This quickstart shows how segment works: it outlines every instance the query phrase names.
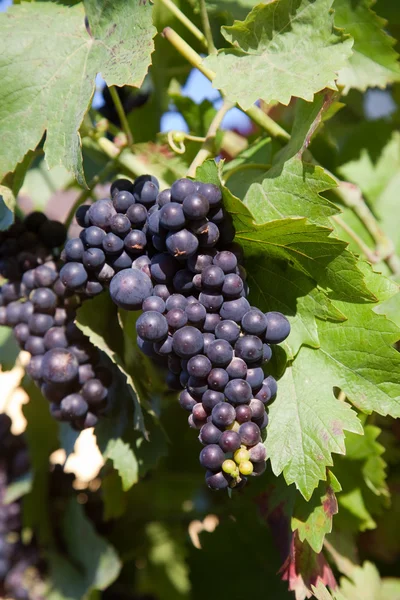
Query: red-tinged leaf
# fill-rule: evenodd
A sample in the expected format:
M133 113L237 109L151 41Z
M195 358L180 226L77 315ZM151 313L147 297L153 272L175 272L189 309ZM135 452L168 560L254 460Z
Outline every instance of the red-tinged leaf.
M279 571L282 573L282 580L288 581L289 590L294 591L296 600L304 600L313 596L311 585L317 587L320 582L334 589L337 587L336 580L330 567L322 553L315 553L307 542L301 543L299 537L297 530L293 535L290 548L290 553Z

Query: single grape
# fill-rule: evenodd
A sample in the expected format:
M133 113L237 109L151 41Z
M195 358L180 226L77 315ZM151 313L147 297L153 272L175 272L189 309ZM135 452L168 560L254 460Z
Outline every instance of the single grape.
M239 448L234 454L234 459L237 464L239 464L242 462L249 460L250 455L249 451L244 448Z
M200 463L203 467L212 471L218 471L221 467L225 457L223 452L219 446L215 444L211 444L206 446L201 450L200 455Z
M125 178L121 178L116 180L112 183L110 190L111 197L113 198L120 192L125 191L129 191L129 193L132 189L133 185L131 181Z
M170 202L171 202L171 191L170 189L166 189L159 193L157 197L157 203L159 207L161 207Z
M152 206L156 201L159 191L158 181L157 185L152 181L145 181L139 182L136 180L133 187L133 193L135 201L148 207Z
M208 415L203 406L201 402L200 403L196 403L192 410L192 413L195 420L206 420Z
M78 380L80 385L83 385L87 381L96 377L96 375L92 365L88 363L89 364L84 364L79 366L78 373Z
M215 339L209 346L206 353L211 362L214 366L221 367L225 367L229 364L233 357L233 351L231 345L227 341L223 340Z
M60 271L60 278L62 282L67 288L72 289L76 289L82 286L86 283L87 279L87 273L85 267L81 263L75 262L69 262L62 267Z
M42 369L43 355L35 355L37 356L32 356L26 368L26 370L28 374L32 379L37 381L41 379L42 377Z
M111 201L111 200L104 199L102 200L98 200L90 206L88 213L89 219L92 225L96 226L102 229L106 229L109 227L111 219L116 213L116 211Z
M187 366L188 373L193 376L200 378L204 378L208 376L212 368L211 362L206 356L199 354L189 359Z
M279 343L285 340L288 336L290 332L290 324L285 316L278 312L267 312L265 316L267 320L267 330L265 336L265 342L274 344Z
M116 214L111 218L110 223L110 228L112 233L121 237L123 237L130 231L131 227L131 223L128 217L124 214Z
M193 181L186 179L179 179L172 184L171 189L171 200L174 202L183 203L184 200L188 195L196 192L196 187Z
M213 472L208 470L206 473L205 480L208 487L212 490L218 490L225 489L229 486L229 481L226 475L222 472L213 473Z
M277 383L275 379L271 375L264 379L263 384L270 388L272 398L276 396L277 392Z
M220 232L218 226L213 223L208 221L203 228L199 233L199 244L201 248L210 248L216 245L218 241L220 236Z
M199 295L199 300L202 305L206 308L207 312L218 312L221 308L223 306L224 300L223 296L217 292L213 292L201 292Z
M160 284L154 285L153 294L156 296L161 298L165 301L170 297L171 293L169 289L166 285Z
M145 224L147 219L147 210L144 205L138 204L134 204L130 206L127 211L126 215L129 219L131 223L134 228L138 229L142 228Z
M247 364L250 364L258 361L262 358L263 352L263 343L258 337L250 335L246 335L239 338L235 344L235 354L238 358L242 358Z
M144 299L142 306L142 311L144 312L151 311L155 311L163 314L166 309L166 307L165 303L163 299L157 296L150 296Z
M250 408L249 406L245 404L241 404L236 407L236 421L240 424L250 421L252 417L252 413Z
M221 436L218 442L221 448L225 452L235 452L239 447L240 449L241 441L239 434L233 431L224 431Z
M158 283L163 284L168 283L172 281L174 276L180 267L178 262L168 253L162 253L156 255L151 259L151 263L150 270L152 278Z
M250 402L249 406L252 412L252 420L256 420L263 419L265 412L264 404L258 399L253 398Z
M246 422L241 425L239 429L239 434L241 439L241 443L249 447L254 446L259 443L261 438L260 429L255 423L251 422Z
M19 323L13 328L14 335L19 344L22 345L28 340L30 334L30 330L27 324L25 323Z
M183 201L182 207L185 215L189 220L197 220L202 219L206 217L210 207L208 200L203 196L195 191L194 193L187 195Z
M105 400L107 396L107 390L99 379L93 378L95 379L90 379L84 383L83 388L82 386L81 394L87 403L92 407L99 407L104 406Z
M180 394L179 399L180 406L185 410L191 412L193 408L197 403L197 400L193 398L187 390L183 390Z
M67 383L66 385L57 383L58 384L52 383L43 383L41 386L41 391L44 397L51 403L60 404L63 398L68 395L71 391L70 387Z
M198 438L200 442L204 445L213 444L218 444L221 436L221 431L210 421L205 424L201 429Z
M88 409L88 404L81 395L77 393L73 393L65 397L61 402L60 407L63 419L70 420L82 417L87 413Z
M157 188L159 188L159 184L158 179L154 176L149 174L145 174L136 178L134 182L133 187L139 188L139 190L141 189L144 184L144 183L149 182L153 183Z
M222 200L222 195L221 191L217 185L209 183L200 183L198 190L198 192L204 196L208 200L210 207L214 208L219 206Z
M222 292L225 297L229 299L234 299L240 297L243 291L244 286L243 281L240 276L234 273L230 273L225 276L222 288Z
M231 379L227 384L225 388L224 393L229 402L231 402L234 404L245 404L249 402L252 397L252 391L250 386L245 380L241 379Z
M130 188L126 190L121 190L113 195L113 205L117 213L126 213L130 207L136 202L131 192L132 184L131 184ZM112 222L113 217L110 220L110 227Z
M136 323L136 329L139 336L146 341L157 342L162 340L167 336L168 330L168 323L166 318L161 313L154 311L148 311L141 314Z
M201 420L195 419L195 418L192 413L190 416L189 414L188 420L189 426L194 429L201 429L203 425L204 425L206 421L205 420Z
M20 322L28 323L30 317L33 313L34 311L34 307L32 303L33 302L27 301L20 305L19 316L19 317Z
M176 354L182 358L191 358L191 357L201 353L203 349L203 336L198 329L191 326L185 326L174 333L173 338L173 349Z
M31 315L31 316L28 322L29 329L32 335L36 335L43 336L54 324L54 319L50 315L42 313L35 313Z
M207 313L205 307L200 303L196 301L190 304L185 307L185 311L188 317L189 322L194 325L199 326L203 324L206 318Z
M257 368L252 368L247 370L247 374L245 378L246 380L250 385L253 391L258 391L261 387L263 383L264 376L264 372L263 371L260 367L255 367Z
M187 265L188 268L192 273L197 274L201 273L207 266L211 266L213 264L213 260L217 253L215 249L211 248L209 249L205 249L201 251L196 253L188 258Z
M213 390L209 389L203 394L202 399L202 403L207 411L211 412L214 407L215 406L220 403L223 403L225 399L223 393Z
M43 339L41 336L30 335L25 344L24 349L28 352L33 356L39 355L43 355L46 351Z
M134 229L127 234L123 241L123 245L126 251L132 254L141 254L146 246L147 242L146 236L142 230Z
M223 271L219 266L211 265L202 270L201 277L201 282L203 287L214 290L219 290L224 285L225 275Z
M169 231L177 231L181 229L185 226L186 222L186 218L183 210L182 205L176 202L171 202L166 204L160 209L159 213L159 217L160 225L165 229Z
M241 358L234 357L226 368L227 373L230 379L246 379L248 369L246 364Z
M272 357L272 350L271 348L268 344L264 343L263 346L263 350L262 361L264 362L268 362Z
M261 388L258 391L255 395L255 398L259 400L264 404L267 404L271 398L271 391L268 385L262 384Z
M175 232L169 232L166 239L167 248L170 254L179 260L183 260L194 254L198 248L199 242L195 235L186 229L182 229Z
M8 304L5 308L5 324L10 326L14 326L20 322L21 318L21 310L22 304L16 301Z
M79 262L82 258L84 250L84 246L80 238L75 238L67 241L64 248L66 260L69 261L75 261Z
M239 469L240 473L246 476L251 475L253 472L253 465L251 461L244 461L239 464Z
M184 310L180 308L174 308L167 312L166 317L168 325L171 329L179 329L186 325L188 320L187 316Z
M225 301L222 305L220 311L220 315L223 319L232 320L238 323L240 323L245 313L250 309L250 305L246 298L242 297L234 300Z
M235 321L231 320L223 320L216 324L215 332L216 338L225 340L232 344L236 342L239 337L240 333L240 327Z
M51 268L46 265L41 265L36 267L34 271L34 278L36 287L50 287L54 284L58 277L58 274L55 268Z
M50 289L46 288L39 288L32 291L30 295L30 301L33 306L34 310L38 312L49 313L53 313L57 305L57 297L55 293Z
M193 287L193 274L187 269L180 269L176 274L173 279L173 286L176 291L181 293L188 294L192 291Z
M107 234L100 228L95 226L91 226L82 231L80 235L81 240L86 247L94 247L101 248L103 240Z
M138 310L141 306L145 298L152 295L152 286L150 278L143 272L137 269L124 269L115 274L110 283L110 296L114 303L121 308L128 310Z
M219 368L213 368L209 373L207 380L209 388L215 390L219 391L223 391L229 380L229 376L225 369Z
M32 290L35 286L35 273L34 269L30 269L24 273L22 277L22 284L27 288L25 289Z
M108 260L111 266L115 272L125 269L132 268L132 259L127 252L126 253L124 249L119 256L109 257Z
M250 459L253 462L258 462L265 461L267 456L266 448L262 442L261 442L249 449Z
M166 307L168 311L169 311L175 308L179 308L183 310L185 310L185 309L187 305L187 300L182 294L174 293L176 294L172 294L167 298L166 303Z
M102 283L107 284L111 281L115 274L115 270L109 265L107 263L103 265L103 266L96 274L98 281Z
M90 222L88 213L90 206L88 205L81 205L77 210L75 216L77 222L80 227L86 227L90 226Z
M71 351L61 348L48 350L44 355L41 367L42 371L42 376L48 383L68 383L77 378L79 364L77 359Z
M101 269L105 262L106 258L104 253L102 249L98 248L89 248L83 252L82 261L86 269L90 270Z
M226 427L232 424L235 420L235 409L228 402L222 402L213 407L211 415L213 424L219 427Z
M246 333L258 336L262 336L265 332L267 328L267 318L262 312L257 309L253 308L244 315L242 319L241 324L243 329Z
M258 476L262 475L265 471L266 469L266 463L265 461L261 461L259 462L254 462L253 465L253 471L252 476Z
M165 339L159 342L155 342L154 345L154 349L158 355L163 356L169 356L172 352L172 335L168 335Z

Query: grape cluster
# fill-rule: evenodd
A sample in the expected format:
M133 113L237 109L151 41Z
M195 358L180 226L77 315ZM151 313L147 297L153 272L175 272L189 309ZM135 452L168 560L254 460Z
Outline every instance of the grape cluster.
M0 324L12 327L14 335L21 348L29 352L32 356L26 370L40 388L44 396L49 400L51 413L57 420L68 421L78 430L96 425L99 416L107 407L108 387L111 382L111 372L100 365L100 356L98 351L74 324L76 309L88 294L79 295L68 290L63 284L59 275L59 267L53 259L25 270L20 280L9 280L0 287ZM30 221L32 216L28 216L25 220ZM52 258L46 255L43 260Z
M8 504L4 504L4 496L8 485L16 478L24 474L29 468L28 454L22 437L12 435L10 431L11 421L7 415L1 413L0 418L0 594L18 600L27 600L32 597L32 593L39 576L37 568L40 562L39 552L34 542L28 545L24 545L21 540L21 530L22 526L20 501L16 501ZM29 569L29 583L26 575Z

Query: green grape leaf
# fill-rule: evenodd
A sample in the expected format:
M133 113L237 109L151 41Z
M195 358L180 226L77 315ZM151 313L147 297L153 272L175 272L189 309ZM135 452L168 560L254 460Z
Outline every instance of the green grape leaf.
M334 397L332 389L338 382L330 380L329 371L321 360L321 352L303 346L291 366L289 366L279 383L279 392L277 398L271 406L269 412L270 419L267 438L265 442L267 453L271 461L273 472L277 475L283 472L287 484L294 483L306 500L310 499L314 490L318 485L319 480L326 480L326 466L332 466L331 452L345 454L344 430L361 434L363 429L355 413L348 404L341 402Z
M381 579L376 566L367 560L362 566L354 566L351 573L348 577L342 577L340 581L340 587L334 598L338 600L358 600L361 598L364 600L398 600L400 593L400 579L390 578Z
M205 59L205 65L216 73L213 86L223 91L230 100L237 102L245 109L249 108L254 102L260 98L267 102L276 101L287 105L294 95L311 102L314 94L325 88L336 89L335 79L337 71L344 66L351 53L352 40L344 38L342 34L334 29L333 16L330 12L333 0L276 0L267 4L256 5L246 19L222 30L223 36L234 48L220 50L218 55L212 55Z
M115 519L121 517L125 512L127 504L127 497L123 490L121 478L116 471L112 471L103 476L101 488L104 506L104 511L103 515L104 521Z
M389 36L385 30L386 21L378 16L372 9L373 0L334 0L333 7L335 11L334 20L336 26L341 28L354 39L353 53L348 60L348 64L340 69L338 81L344 88L345 93L353 88L364 92L368 87L385 87L389 84L400 80L400 65L398 60L399 56L394 49L395 40Z
M96 74L100 71L108 85L141 85L150 63L150 57L154 47L152 39L156 31L152 24L152 8L150 4L135 0L128 4L123 0L105 4L99 0L85 0L85 7L91 31L90 36L85 28L83 8L81 4L69 7L49 2L37 4L27 3L10 7L0 18L3 33L0 44L0 64L9 74L0 87L0 133L3 149L0 165L0 178L13 169L21 161L29 150L34 150L46 131L44 149L49 168L61 164L68 170L72 172L80 184L84 184L79 129L94 92ZM52 33L44 35L43 31Z
M0 363L2 371L7 371L12 369L15 365L15 363L20 352L20 348L19 348L12 331L9 327L0 326Z

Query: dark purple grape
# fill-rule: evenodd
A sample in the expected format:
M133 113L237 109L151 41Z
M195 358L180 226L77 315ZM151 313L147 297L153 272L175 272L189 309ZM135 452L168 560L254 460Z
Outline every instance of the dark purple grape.
M211 444L206 446L201 450L200 455L200 463L203 467L212 471L216 471L220 469L225 458L224 453L218 445L214 444Z
M263 370L259 367L256 368L248 369L247 374L245 378L246 380L250 385L253 391L258 391L261 387L263 383L264 375L264 374Z
M235 321L231 320L223 320L218 323L215 329L215 334L217 339L222 339L232 344L236 342L239 337L240 333L240 327Z
M60 407L63 419L70 420L76 419L82 417L87 413L88 409L88 404L81 395L77 393L73 393L65 397L61 402Z
M28 339L30 334L30 330L27 324L25 323L19 323L13 328L14 335L18 343L21 345L25 344L25 343Z
M198 438L200 442L204 445L213 444L218 444L221 436L221 431L211 422L207 422L201 429Z
M268 424L269 420L268 415L266 412L264 412L263 417L259 419L253 419L254 423L258 425L259 429L262 430L266 428Z
M261 389L255 394L255 398L261 401L263 404L267 404L271 398L271 391L269 386L265 384L262 384Z
M74 425L80 430L91 428L96 426L98 422L98 417L93 413L89 411L88 411L85 417L83 417L74 421Z
M42 371L42 376L48 383L68 383L77 378L79 364L77 359L73 353L66 349L56 348L58 349L51 349L44 354L41 367Z
M234 273L230 273L225 276L222 288L222 292L225 297L231 299L239 298L242 294L244 285L242 280L240 276Z
M210 360L206 356L199 354L189 359L187 366L187 368L189 375L200 378L206 378L209 374L211 370L212 366Z
M263 354L262 358L263 362L268 362L272 357L272 350L270 346L268 344L264 343L263 346Z
M36 355L31 357L30 361L26 368L26 370L29 376L36 381L41 379L42 375L42 369L43 355Z
M261 359L263 355L263 343L258 337L250 335L246 335L239 338L235 345L235 354L238 358L242 358L247 364L255 363Z
M205 249L200 252L196 253L189 258L187 262L188 269L193 273L198 274L202 272L206 267L213 264L213 259L217 253L215 249L211 248L212 249Z
M201 399L204 393L208 390L208 386L206 378L199 378L190 376L185 384L190 394L195 397Z
M174 289L178 292L188 294L192 291L193 287L193 274L189 270L185 269L180 269L176 274L173 279L173 283Z
M170 189L166 189L159 193L157 197L157 203L159 207L161 207L170 202L171 202L171 191Z
M246 333L258 336L262 336L265 332L267 327L267 319L265 315L259 310L254 308L249 311L243 316L241 324L243 329Z
M137 269L124 269L116 274L112 279L110 285L110 294L111 298L116 305L127 310L138 310L141 306L145 298L152 295L152 286L150 278L143 272Z
M64 308L60 307L57 307L54 314L54 325L57 327L61 327L66 323L67 317L67 312Z
M75 261L79 262L82 258L83 253L84 251L84 247L82 242L80 238L75 238L67 241L64 248L66 260L69 261Z
M160 235L160 211L155 211L150 214L149 210L147 224L148 230L148 234L151 234L152 236L156 236Z
M71 391L70 386L67 384L43 383L41 386L41 391L43 395L48 401L52 403L59 404L65 396L67 396Z
M205 197L206 197L209 203L210 207L215 207L219 206L222 200L222 194L220 188L214 184L208 183L201 183L197 191Z
M68 348L68 341L63 327L52 327L45 333L44 338L44 343L47 351L54 348Z
M107 263L103 265L103 267L96 274L98 281L107 284L111 281L115 274L115 270L109 265Z
M86 247L96 247L101 248L103 240L107 234L100 228L95 226L91 226L81 232L80 237L81 240Z
M188 195L196 192L196 187L193 181L184 178L176 181L172 184L171 189L171 200L174 202L183 203L184 200Z
M122 178L115 180L112 184L110 189L110 193L112 198L120 192L125 191L127 191L131 192L133 185L131 181L125 178Z
M206 318L207 313L205 307L199 302L196 301L190 304L185 307L185 311L188 317L190 323L197 326L201 326L204 322Z
M220 267L214 265L210 265L204 269L201 274L202 287L214 290L218 290L222 288L224 283L225 275L223 271Z
M263 402L258 399L253 398L250 402L249 406L252 412L252 419L255 420L263 419L265 412L265 410Z
M271 393L271 397L275 397L277 393L277 383L275 379L271 375L264 379L263 384L270 388Z
M166 204L160 209L159 213L159 217L160 225L165 229L169 231L177 231L181 229L185 226L186 222L186 218L181 204L179 204L176 202L171 202Z
M82 261L85 268L90 270L101 269L105 262L106 258L104 253L102 249L98 248L90 248L83 252Z
M154 349L158 355L163 356L167 356L171 354L172 352L172 336L168 335L165 339L159 342L155 342L154 345Z
M36 267L34 271L35 285L37 287L50 287L54 284L58 277L58 274L55 268L51 268L46 265L41 265Z
M219 224L223 222L227 217L227 212L221 207L217 207L210 210L208 215L208 219L212 222L218 225Z
M138 254L142 253L147 244L147 240L146 236L142 230L134 229L124 238L123 245L126 251L132 254Z
M32 335L36 335L43 336L54 324L54 319L50 315L42 313L35 313L31 315L31 316L28 322L29 329Z
M34 311L34 307L32 303L33 302L27 301L23 303L20 306L19 318L21 322L28 323L30 317L33 313Z
M143 187L144 183L149 182L153 183L157 188L159 188L159 184L158 179L154 176L149 174L145 174L137 177L134 182L133 185L134 189L136 187L139 191Z
M181 294L175 293L177 294L172 294L167 298L166 303L166 307L168 311L169 311L175 308L179 308L183 310L185 310L187 305L187 299Z
M190 220L197 220L202 219L206 217L210 207L208 200L205 197L198 193L194 192L186 196L184 200L182 205L185 216Z
M37 336L31 335L27 340L25 344L24 349L28 352L33 356L38 355L43 355L46 351L46 350L42 336Z
M234 379L246 379L247 373L248 371L246 363L240 358L234 357L226 368L229 378Z
M233 357L233 350L231 346L226 340L221 340L215 339L209 346L207 350L207 355L213 365L219 367L225 367L229 364Z
M164 313L166 307L165 303L163 299L157 296L150 296L144 300L142 306L142 311L144 312L151 311L155 311L160 313Z
M111 219L116 213L116 211L111 201L111 200L104 199L102 200L98 200L90 206L88 213L89 219L92 225L96 226L102 229L106 229L109 227Z
M191 358L191 357L201 353L203 349L203 336L198 329L190 326L185 326L174 333L173 338L173 349L176 354L182 358Z
M224 431L221 436L218 442L221 448L225 452L234 452L241 447L241 439L238 433L234 431Z
M267 331L265 335L265 342L274 344L279 343L285 340L288 336L290 332L290 324L285 316L278 312L267 312L265 316L266 316L267 320Z
M179 399L180 406L185 410L191 412L193 408L197 403L197 400L194 399L187 390L183 390L180 394Z
M250 309L250 305L246 298L241 297L237 299L224 302L221 307L220 311L220 315L223 319L232 320L238 323L240 323L245 313Z
M117 255L121 253L124 247L130 250L130 248L127 248L126 240L128 236L123 240L118 236L111 232L107 233L102 242L102 248L106 255L112 256ZM141 231L140 233L144 236L144 235Z
M226 489L229 485L229 479L227 475L221 471L214 473L211 470L206 472L205 480L208 487L212 490L219 490Z
M22 279L22 284L25 285L26 289L31 290L35 287L35 271L34 269L30 269L23 274Z
M199 244L201 248L210 248L216 245L218 241L220 236L220 232L218 226L212 222L208 221L198 233L199 237Z
M124 214L117 214L112 217L110 222L110 226L111 232L118 236L123 237L130 231L131 227L131 223L128 217Z
M158 283L163 284L168 283L172 281L174 276L180 267L179 263L168 253L162 253L156 255L151 259L151 263L150 270L152 278Z
M205 421L203 420L198 420L194 418L193 414L190 414L188 418L188 423L191 428L200 430L205 423Z
M192 233L186 229L182 229L178 231L168 233L166 240L166 245L170 254L180 261L188 258L196 252L199 244L197 237Z
M134 228L139 229L143 227L146 222L147 218L147 210L144 205L138 204L133 204L127 209L126 215L129 219L131 223Z
M113 195L113 203L115 210L119 213L126 213L130 207L136 202L131 192L132 188L132 183L129 189L125 190L121 190ZM110 227L112 220L113 216L110 220Z
M208 415L204 408L202 403L200 402L195 404L192 410L192 413L195 420L206 420Z
M157 342L162 340L167 336L168 330L168 323L166 318L161 313L154 311L148 311L141 314L136 323L136 329L139 336L146 341Z
M209 389L203 394L202 399L202 403L206 410L211 412L214 407L218 404L224 402L225 398L223 393L213 390Z
M186 325L188 320L187 316L184 310L180 308L174 308L167 312L166 317L168 325L171 329L179 329Z
M158 284L154 286L153 294L158 297L162 298L165 302L169 298L171 293L170 292L169 288L165 285L162 284Z
M253 462L261 462L266 460L267 454L266 449L263 443L261 442L249 449L250 456L250 460Z
M235 420L236 415L234 407L227 402L222 402L213 407L211 415L213 424L218 427L227 427L232 424Z
M159 191L158 181L157 185L152 181L137 182L137 179L134 184L133 191L134 197L137 202L146 206L149 207L155 204Z
M75 216L77 222L79 226L85 228L89 226L90 222L88 213L90 206L88 205L81 205L77 210Z
M119 256L114 257L110 257L108 260L115 272L117 272L121 270L131 268L132 266L132 258L130 257L128 253L123 250Z
M56 295L60 298L64 298L66 296L67 290L66 286L65 286L59 278L57 280L52 287L52 289Z
M245 380L241 379L231 379L227 384L224 391L225 396L228 400L234 404L245 404L249 402L252 397L252 391L250 386Z
M242 444L249 446L254 446L259 443L261 438L260 429L255 423L251 422L246 422L239 426L238 432L240 436Z
M207 312L218 312L221 308L223 306L224 300L223 296L217 292L213 292L201 292L199 295L199 300L202 305L206 308Z
M5 323L10 326L15 326L20 322L21 318L21 310L22 304L16 301L14 302L10 302L5 309Z
M92 407L100 407L104 405L107 394L107 390L99 379L91 379L86 381L82 388L81 393L86 402Z
M237 406L235 411L236 413L236 421L241 424L245 422L246 422L250 421L252 417L252 413L250 407L246 404L242 404Z
M30 300L36 312L51 313L56 309L57 303L57 297L55 293L50 289L46 288L39 288L32 291L30 295ZM67 263L70 264L76 264L74 263Z
M207 313L206 316L205 320L203 324L203 331L207 333L214 333L217 326L221 319L218 313Z
M226 370L221 368L213 368L209 373L207 380L208 385L211 389L219 391L223 391L229 380L228 374Z
M87 381L96 377L96 375L92 365L88 363L79 366L78 375L78 380L80 385L84 385Z
M67 288L72 289L76 289L82 286L86 283L87 279L87 272L85 268L81 263L75 262L69 262L62 267L60 271L60 278L62 282Z

